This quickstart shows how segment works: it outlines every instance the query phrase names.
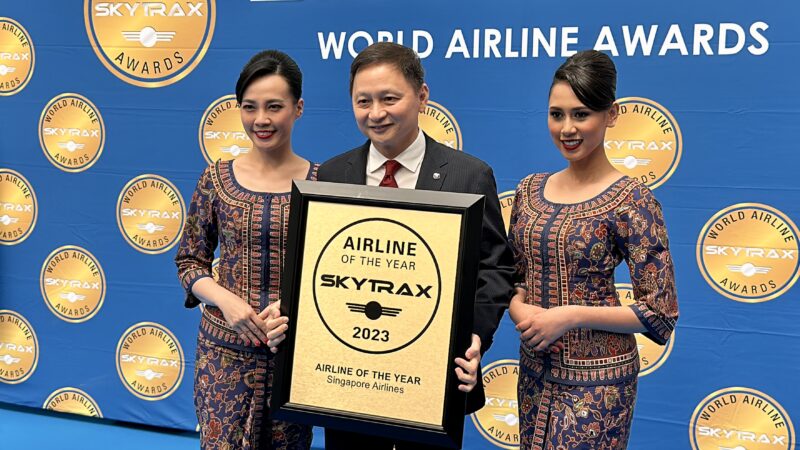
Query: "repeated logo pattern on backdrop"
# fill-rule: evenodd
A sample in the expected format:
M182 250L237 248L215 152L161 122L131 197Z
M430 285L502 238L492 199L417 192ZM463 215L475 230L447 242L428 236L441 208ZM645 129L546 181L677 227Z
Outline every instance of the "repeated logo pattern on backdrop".
M35 66L35 51L29 35L25 28L13 19L0 16L0 96L8 96L16 94L22 90L30 80L33 74Z
M347 89L348 66L356 53L371 42L388 39L415 48L422 58L433 101L418 115L423 131L443 144L482 159L493 167L505 225L509 222L517 182L529 173L557 171L566 165L548 136L545 100L553 72L572 52L596 46L612 54L619 70L619 118L600 149L617 170L646 184L662 204L675 263L681 316L676 331L664 347L637 335L641 366L631 448L714 450L795 449L794 424L800 402L790 386L800 377L796 304L800 262L797 226L800 192L796 187L798 159L791 138L798 110L791 100L800 97L793 46L771 44L793 42L800 5L790 2L765 10L742 4L726 6L726 22L718 23L719 5L694 2L691 23L679 8L652 16L653 5L632 6L623 25L613 12L586 14L579 3L567 24L558 4L538 4L535 12L520 2L498 2L478 13L469 8L452 8L447 24L422 25L417 11L430 9L430 2L409 0L390 17L364 0L341 2L219 2L214 0L141 2L85 0L81 2L52 2L45 16L35 2L5 4L0 27L0 400L56 411L192 430L197 429L191 389L199 311L186 311L173 260L199 174L211 162L239 158L252 152L233 91L240 69L253 54L265 48L281 48L295 58L303 71L304 114L294 127L295 152L317 163L364 142L353 120ZM518 335L507 315L482 361L487 404L465 422L464 449L519 449L519 419L517 413ZM614 279L620 306L633 304L635 291L624 263Z

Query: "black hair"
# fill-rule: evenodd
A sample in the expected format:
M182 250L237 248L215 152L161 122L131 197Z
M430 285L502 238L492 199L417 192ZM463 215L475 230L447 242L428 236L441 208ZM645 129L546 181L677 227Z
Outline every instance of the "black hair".
M253 56L247 63L242 70L236 84L235 94L238 103L241 103L244 92L248 86L261 77L275 74L283 77L289 86L292 95L296 101L300 99L302 94L302 73L296 62L285 53L278 50L264 50Z
M595 50L586 50L577 53L568 58L555 72L550 90L556 83L565 82L569 84L578 99L588 108L595 111L604 111L610 109L616 98L616 88L617 72L614 64L610 57L603 53Z
M419 57L413 49L391 42L378 42L369 46L360 52L352 62L350 70L350 92L352 93L354 79L358 71L369 66L381 64L390 64L397 68L411 85L418 91L422 86L424 82L424 71Z

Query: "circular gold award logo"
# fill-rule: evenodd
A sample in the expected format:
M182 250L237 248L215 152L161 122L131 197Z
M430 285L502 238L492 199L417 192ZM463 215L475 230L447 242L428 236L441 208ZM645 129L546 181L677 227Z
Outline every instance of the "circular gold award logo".
M486 401L486 405L470 416L475 426L485 439L496 446L506 449L518 449L520 441L517 395L517 384L519 372L518 360L499 360L488 365L482 370Z
M199 144L204 157L209 164L213 164L216 160L229 160L234 159L250 151L252 147L252 143L246 133L242 125L239 106L234 95L229 95L220 98L211 103L204 113L199 128Z
M463 144L460 129L452 113L436 102L428 101L425 111L419 114L419 126L426 134L438 142L449 147L457 150L461 150Z
M45 107L41 115L39 123L39 138L42 149L51 163L61 170L68 172L81 172L92 166L98 159L103 150L105 138L105 128L102 118L94 104L84 97L73 93L66 93L53 98Z
M689 436L693 450L784 450L794 449L795 439L793 425L785 410L772 398L757 390L741 387L731 387L714 392L701 401L695 410L690 422Z
M604 143L606 154L610 162L620 171L629 176L640 180L652 189L661 185L671 177L680 162L683 143L680 129L675 119L665 107L649 99L636 97L618 99L619 109L619 116L615 126L607 130Z
M18 22L6 17L0 17L0 96L8 96L13 95L21 91L31 79L35 64L35 53L29 34Z
M15 245L25 240L31 233L35 226L38 212L36 196L29 182L19 173L10 169L0 168L0 245Z
M313 279L313 295L318 314L328 331L347 347L365 353L377 354L394 352L406 347L423 335L433 320L439 306L441 291L441 275L438 263L429 245L418 233L402 223L382 218L366 218L346 225L326 243L315 265ZM390 241L367 236L392 236ZM406 283L410 273L414 275L414 283ZM357 271L353 269L353 263L362 264Z
M123 188L117 203L117 220L119 228L128 243L141 252L149 254L157 254L165 252L177 243L184 225L185 217L185 207L183 199L175 186L167 179L157 175L145 174L130 180Z
M48 256L43 265L40 276L40 285L42 294L48 307L56 316L65 321L75 323L85 322L94 316L100 309L103 303L106 291L106 282L103 270L95 257L85 249L75 246L65 246L57 249Z
M85 0L84 7L85 27L91 44L97 56L106 68L123 81L137 86L152 88L165 86L177 82L190 73L204 57L213 35L215 23L215 0L189 1L167 0L156 2L109 2L93 0Z
M28 379L35 370L38 362L39 351L37 338L33 329L25 318L16 312L7 310L0 310L0 382L15 384L21 383Z
M43 408L49 410L86 416L92 417L103 418L102 414L94 399L85 392L79 389L72 387L66 387L54 391L44 402Z
M653 372L661 366L668 358L671 353L674 342L675 332L673 332L666 344L662 346L655 343L640 333L635 334L640 362L640 368L639 377L644 376ZM629 306L635 303L632 285L627 283L616 283L615 285L617 294L622 306Z
M753 203L741 203L726 208L718 212L706 223L699 236L697 248L697 261L704 278L717 292L730 299L747 303L758 303L776 298L790 289L798 279L798 258L797 227L784 213L768 205Z
M501 212L503 219L506 231L510 230L509 229L510 225L511 214L515 197L515 191L511 190L512 191L506 191L498 195L501 208Z
M184 371L184 357L181 346L173 334L165 327L156 323L142 322L134 325L124 332L118 344L116 351L116 367L121 380L132 394L142 399L152 401L161 400L171 395L180 385Z

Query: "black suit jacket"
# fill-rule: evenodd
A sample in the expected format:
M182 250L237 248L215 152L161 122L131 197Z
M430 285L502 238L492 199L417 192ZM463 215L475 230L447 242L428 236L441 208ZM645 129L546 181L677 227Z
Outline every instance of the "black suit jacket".
M415 189L480 194L485 196L485 206L483 219L479 269L475 303L473 332L481 338L481 352L485 353L491 345L493 336L512 295L513 256L508 244L497 193L496 183L492 170L486 163L472 156L445 146L425 135L426 148ZM361 146L333 158L322 164L318 171L318 181L365 185L366 181L366 168L370 141ZM485 405L485 399L482 378L479 373L477 385L467 397L467 414L472 413ZM433 173L439 173L439 177L434 178Z

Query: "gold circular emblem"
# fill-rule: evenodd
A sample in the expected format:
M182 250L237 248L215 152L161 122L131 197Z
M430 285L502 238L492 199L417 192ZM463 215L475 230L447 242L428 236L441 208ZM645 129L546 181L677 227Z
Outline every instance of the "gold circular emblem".
M637 97L628 97L617 100L620 109L618 119L614 127L607 129L604 144L607 157L616 169L629 176L640 180L653 190L665 182L672 176L680 161L683 143L680 128L671 113L663 106L649 99Z
M28 379L35 370L38 362L39 350L37 337L29 322L22 316L16 312L8 310L0 310L0 382L11 384L21 383Z
M510 225L511 214L515 197L515 190L506 191L498 195L501 208L501 212L503 219L506 231L510 230L509 229Z
M40 144L46 156L55 167L67 172L81 172L92 166L98 159L103 150L105 138L105 128L102 118L94 104L81 95L72 93L64 93L53 98L45 107L40 117L39 126L39 136Z
M21 91L31 79L35 64L35 51L28 32L18 22L6 17L0 17L0 96L8 96L13 95Z
M313 279L313 296L319 316L330 333L343 344L357 351L374 354L394 352L406 347L423 335L434 318L439 305L441 292L441 276L438 263L427 242L415 231L403 224L389 219L367 218L346 225L326 243L315 265ZM390 240L370 236L392 236ZM362 265L353 271L353 263ZM413 283L405 282L410 278L415 279Z
M185 207L183 199L175 186L167 179L157 175L145 174L130 180L123 188L117 201L117 220L119 228L128 243L142 253L155 254L166 252L178 242L185 220Z
M432 101L428 101L425 111L419 114L419 126L426 134L438 142L449 147L461 151L463 143L459 126L452 113L441 105Z
M747 303L764 302L778 297L790 289L798 279L798 258L797 227L786 215L771 206L754 203L740 203L728 207L718 212L707 222L699 235L697 249L697 261L704 278L717 292L730 299Z
M482 369L486 401L486 405L470 416L474 425L486 440L498 447L506 449L518 449L520 444L517 393L519 370L518 361L508 359L495 361Z
M19 173L10 169L0 168L0 245L15 245L25 240L32 232L36 223L38 212L38 201L30 183Z
M66 387L54 391L44 402L43 408L49 410L86 416L92 417L103 418L102 414L94 399L85 392L79 389L72 387Z
M75 323L84 322L95 316L102 306L106 291L106 282L103 270L94 255L81 247L73 246L63 246L52 252L46 259L41 269L40 280L41 292L48 307L56 316L65 321Z
M152 401L161 400L171 395L180 385L184 371L184 357L182 349L178 341L169 329L160 324L148 322L142 322L134 325L124 332L117 346L116 353L116 363L117 371L123 383L132 394L142 399Z
M675 331L674 330L666 344L662 346L655 343L640 333L635 334L637 344L640 363L639 377L650 374L660 367L668 358L671 353L674 342ZM634 305L635 301L632 284L627 283L616 283L615 285L618 298L621 305L626 306Z
M215 0L188 1L166 0L155 2L109 2L94 0L85 0L84 5L85 28L93 49L104 66L119 79L136 86L154 88L169 85L182 79L196 67L205 55L213 36L215 24Z
M199 126L199 141L201 150L206 161L211 164L218 160L232 160L248 152L252 149L252 144L243 127L240 114L240 107L234 95L228 95L220 98L211 103L204 113Z
M793 425L785 410L772 398L757 390L741 387L731 387L714 392L701 401L695 410L690 421L689 436L693 450L771 450L794 449L795 439Z

